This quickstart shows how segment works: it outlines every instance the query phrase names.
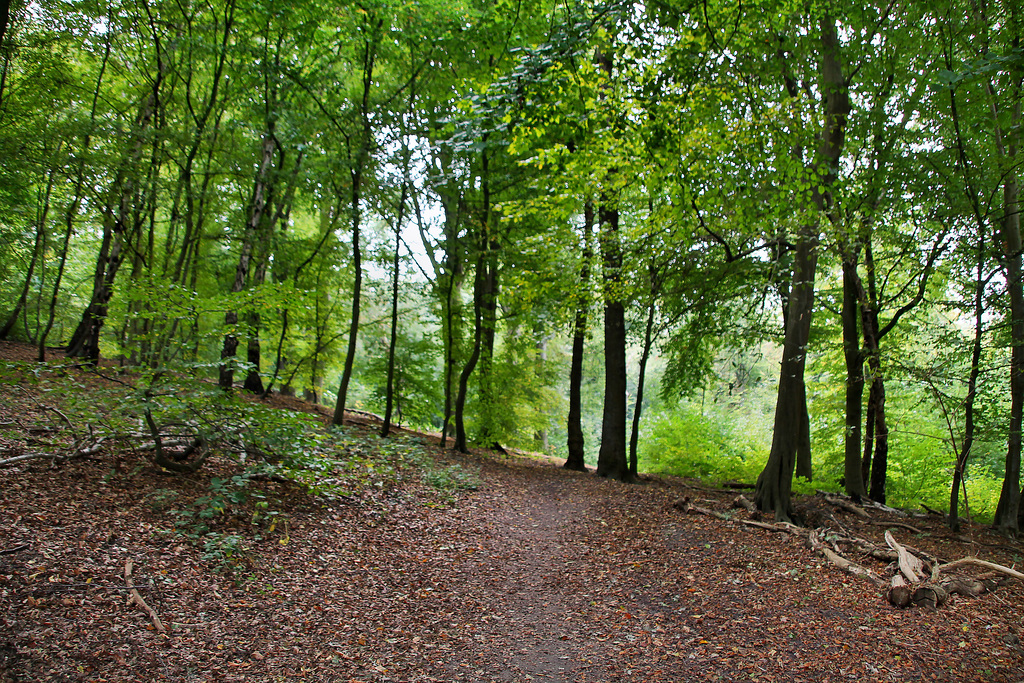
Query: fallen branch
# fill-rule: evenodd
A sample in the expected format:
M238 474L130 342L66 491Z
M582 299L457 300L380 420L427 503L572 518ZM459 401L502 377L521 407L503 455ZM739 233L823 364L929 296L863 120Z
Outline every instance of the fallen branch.
M870 515L862 508L851 502L833 495L825 494L824 499L827 503L840 508L857 516L866 519L870 519Z
M822 548L823 555L832 563L851 574L865 577L877 586L881 587L887 585L885 580L871 570L864 567L841 556L828 548Z
M684 512L694 512L716 518L725 521L733 521L729 515L698 506L692 504L688 496L684 496L676 500L673 504L674 507Z
M733 500L732 505L733 508L742 508L753 514L756 512L756 506L744 496L740 494Z
M43 458L49 459L54 463L62 463L75 458L93 455L101 450L104 437L101 437L97 442L90 446L82 448L78 448L70 454L62 456L54 454L37 452L25 454L2 460L0 460L0 467L9 465L28 460Z
M935 581L941 571L968 564L983 567L991 570L1020 580L1024 580L1024 573L1015 570L1001 565L971 557L967 557L940 565L933 567L932 572L932 580Z
M819 534L817 530L809 533L807 539L808 544L812 549L822 553L831 563L851 574L864 577L871 581L877 586L881 587L887 585L887 582L874 572L840 555L836 552L826 546L824 540Z
M885 533L886 543L897 552L899 569L910 583L918 583L924 581L926 577L924 562L897 542L888 529Z
M896 522L867 521L866 524L874 526L890 527L901 528L909 531L915 534L922 535L924 532L919 529L908 524Z
M147 613L151 620L156 630L161 633L166 633L166 628L162 623L155 611L148 605L134 586L132 579L132 575L133 561L130 559L126 561L124 576L126 585L130 592L130 601L135 603Z
M41 453L29 453L2 460L0 460L0 466L5 466L19 462L32 459L48 457L53 457L49 455Z

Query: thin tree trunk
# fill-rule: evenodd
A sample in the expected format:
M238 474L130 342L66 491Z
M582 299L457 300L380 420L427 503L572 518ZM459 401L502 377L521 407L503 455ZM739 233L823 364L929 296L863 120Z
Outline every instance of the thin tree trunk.
M6 339L17 322L18 318L26 304L37 264L41 259L45 241L51 196L54 180L55 171L51 170L47 182L37 223L37 227L33 250L22 290L14 308L4 325L0 330L0 340Z
M486 263L484 286L480 302L482 333L481 338L479 382L479 415L481 427L479 435L480 441L487 448L503 450L498 441L498 431L495 427L495 417L499 408L494 392L493 377L493 365L496 334L499 285L497 250L498 246L492 235L491 186L489 167L489 156L485 150L482 154L481 165L481 186L483 207L482 242Z
M347 395L353 372L360 316L362 277L360 236L360 187L362 168L353 171L352 184L352 259L354 274L351 315L346 356L338 392L332 424L340 427L343 423L345 406L347 401Z
M633 477L638 476L638 460L637 449L644 393L646 368L653 344L653 331L656 308L655 303L657 295L656 286L652 284L652 300L648 310L642 353L639 366L636 395L629 444L629 466L630 472Z
M986 285L984 270L986 260L984 223L978 223L981 230L978 243L977 276L975 287L974 315L975 321L971 358L971 366L968 381L968 388L964 403L964 435L956 460L951 487L948 521L951 530L960 531L959 506L959 497L967 461L971 453L975 433L974 406L980 369L984 323L984 297Z
M568 455L564 467L571 470L586 471L585 458L585 445L582 424L582 377L589 304L590 260L592 256L592 251L590 246L594 220L594 211L592 202L588 199L584 204L583 248L578 290L580 294L573 329L573 347L569 383L569 407L567 421L567 449Z
M860 317L857 282L859 278L857 271L857 257L849 246L843 260L843 292L842 315L844 353L847 375L845 402L844 469L845 491L857 502L868 495L862 473L861 450L863 393L865 381L863 372L864 356L861 349L858 321Z
M1021 496L1021 483L1022 417L1024 413L1024 281L1022 277L1022 243L1018 202L1018 186L1015 178L1011 177L1004 184L1004 215L1001 226L1001 241L1004 249L1003 262L1010 303L1010 328L1011 350L1009 391L1010 395L1010 415L1003 484L993 524L1004 533L1013 534L1019 530L1018 518ZM1016 121L1020 121L1020 105L1018 104Z
M482 321L482 306L481 301L485 285L487 262L486 255L482 249L477 258L476 269L474 280L474 338L470 355L459 376L458 391L455 401L455 427L456 433L453 447L457 452L468 453L468 444L464 418L464 413L468 390L468 381L479 359L482 343L483 326Z
M861 452L863 392L865 382L863 370L864 356L861 348L858 322L861 316L858 294L860 290L856 253L847 245L843 258L843 293L842 316L845 361L847 373L847 381L845 402L846 426L844 445L844 475L846 492L857 501L868 495L862 472Z
M408 191L408 181L404 180L402 185L401 192L394 229L394 244L391 307L391 322L389 340L387 371L386 402L384 418L381 430L381 438L386 437L390 434L394 397L394 388L395 362L398 334L398 323L399 291L401 268L400 254L401 246L401 229L404 217L404 212Z
M362 97L359 105L360 123L359 147L356 151L351 172L351 206L352 246L354 277L351 317L347 351L332 422L336 427L343 424L347 395L352 376L357 347L361 300L362 276L360 237L362 182L373 141L370 114L370 98L373 82L377 46L383 19L373 21L368 35L364 42L362 84Z

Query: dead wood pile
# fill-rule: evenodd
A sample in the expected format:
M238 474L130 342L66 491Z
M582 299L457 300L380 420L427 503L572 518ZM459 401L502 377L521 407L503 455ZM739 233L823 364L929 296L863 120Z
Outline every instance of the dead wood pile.
M736 523L769 531L791 534L803 537L808 548L822 555L832 564L846 572L865 579L882 589L888 602L899 608L914 606L937 608L943 605L953 593L974 598L991 591L1013 579L1024 580L1024 574L1012 568L972 557L966 557L952 561L945 561L922 550L898 542L890 529L901 529L920 534L920 530L905 522L875 521L865 508L842 496L820 492L818 498L821 502L855 516L861 524L887 527L884 536L885 546L851 534L833 514L826 513L838 529L823 524L813 529L783 522L771 523L761 521L754 505L741 494L734 499L729 513L694 504L687 495L676 500L673 506L683 512L706 515L730 523ZM881 573L861 564L868 559L887 564ZM962 573L967 566L987 570L975 576ZM735 514L740 510L746 510L754 519L744 519ZM885 512L904 514L890 508L884 508Z

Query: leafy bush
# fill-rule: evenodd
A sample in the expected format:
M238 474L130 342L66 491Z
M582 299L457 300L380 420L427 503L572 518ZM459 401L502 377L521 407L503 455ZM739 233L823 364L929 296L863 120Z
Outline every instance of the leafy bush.
M640 469L645 471L717 480L755 481L765 462L766 454L763 447L748 434L743 433L723 415L709 416L686 404L682 404L674 410L651 416L638 456Z

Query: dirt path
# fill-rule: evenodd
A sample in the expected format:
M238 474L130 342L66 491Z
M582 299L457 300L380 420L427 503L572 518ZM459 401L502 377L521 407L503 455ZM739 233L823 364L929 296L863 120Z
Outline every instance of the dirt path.
M479 470L484 485L443 508L413 494L383 492L370 504L338 502L321 508L293 501L287 535L279 531L253 546L250 564L231 575L217 574L201 548L166 533L174 518L154 503L170 482L151 469L102 458L72 462L53 472L42 462L7 468L1 481L0 549L28 548L0 556L0 681L285 681L378 682L495 681L569 683L716 681L1024 681L1024 653L1020 646L1024 589L1018 583L976 600L956 598L940 611L894 610L871 585L839 572L793 538L676 511L670 504L680 491L655 483L627 486L543 464L480 456L458 463ZM935 524L912 543L950 558L974 552L1002 563L1013 563L1012 553L962 544ZM171 631L158 634L144 611L126 602L124 566L131 559L137 586ZM858 535L879 539L884 530L841 515L841 522ZM208 491L209 474L173 483L194 497ZM705 505L727 510L729 495L690 490Z

